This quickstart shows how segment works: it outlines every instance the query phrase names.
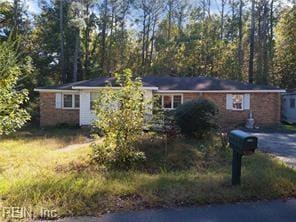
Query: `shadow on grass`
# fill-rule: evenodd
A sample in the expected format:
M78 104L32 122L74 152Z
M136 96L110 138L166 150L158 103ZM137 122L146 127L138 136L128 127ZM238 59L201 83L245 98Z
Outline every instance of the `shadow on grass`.
M70 143L78 143L87 140L89 134L88 134L86 130L84 130L77 128L58 128L54 127L46 129L40 129L36 127L31 127L33 128L28 128L25 130L19 131L7 136L1 136L0 138L2 142L8 141L12 141L16 143L20 142L24 145L34 142L42 140L54 140L56 143L66 145Z

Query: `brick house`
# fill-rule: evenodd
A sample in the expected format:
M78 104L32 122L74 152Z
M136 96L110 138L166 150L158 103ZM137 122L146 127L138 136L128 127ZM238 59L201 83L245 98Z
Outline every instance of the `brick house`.
M272 86L268 86L249 84L231 80L221 80L216 78L200 77L173 77L167 76L165 77L146 77L142 78L143 86L146 98L150 98L154 95L159 95L161 99L161 104L163 108L168 110L175 109L178 105L199 97L203 97L213 101L219 108L219 120L222 125L230 126L244 124L251 110L257 125L270 125L279 123L280 119L281 99L280 100L281 93L286 91ZM108 82L115 88L118 88L115 82L114 78L99 77L99 78L55 86L41 87L34 90L40 92L40 124L42 127L64 123L84 125L90 125L95 116L91 108L92 104L101 89L105 87Z

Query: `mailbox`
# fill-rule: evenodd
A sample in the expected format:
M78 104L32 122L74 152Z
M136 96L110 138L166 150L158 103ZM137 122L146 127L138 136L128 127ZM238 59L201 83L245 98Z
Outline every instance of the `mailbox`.
M240 130L234 130L230 132L229 137L229 143L233 151L232 168L232 185L240 185L241 169L241 160L243 155L249 155L254 153L257 148L258 139L254 136L252 136L249 134Z
M249 134L240 130L234 130L230 132L229 139L230 146L231 146L233 150L243 155L246 155L253 154L257 148L257 137L253 136L252 136Z

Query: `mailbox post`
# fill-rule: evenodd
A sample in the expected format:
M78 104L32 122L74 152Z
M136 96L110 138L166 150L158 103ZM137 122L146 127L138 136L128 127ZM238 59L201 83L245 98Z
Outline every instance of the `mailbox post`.
M230 132L229 138L229 142L231 147L233 151L232 168L232 185L240 185L241 169L241 164L242 156L245 155L250 155L254 153L257 148L258 139L254 136L252 136L249 134L240 130L234 130Z

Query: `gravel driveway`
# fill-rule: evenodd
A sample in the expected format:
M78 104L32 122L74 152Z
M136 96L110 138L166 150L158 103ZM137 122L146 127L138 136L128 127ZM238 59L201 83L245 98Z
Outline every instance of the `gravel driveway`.
M267 132L254 132L250 134L258 137L259 141L259 149L265 152L271 153L278 157L278 158L282 160L288 165L294 168L296 168L296 133L290 132L292 133L277 133L271 132L273 133Z

